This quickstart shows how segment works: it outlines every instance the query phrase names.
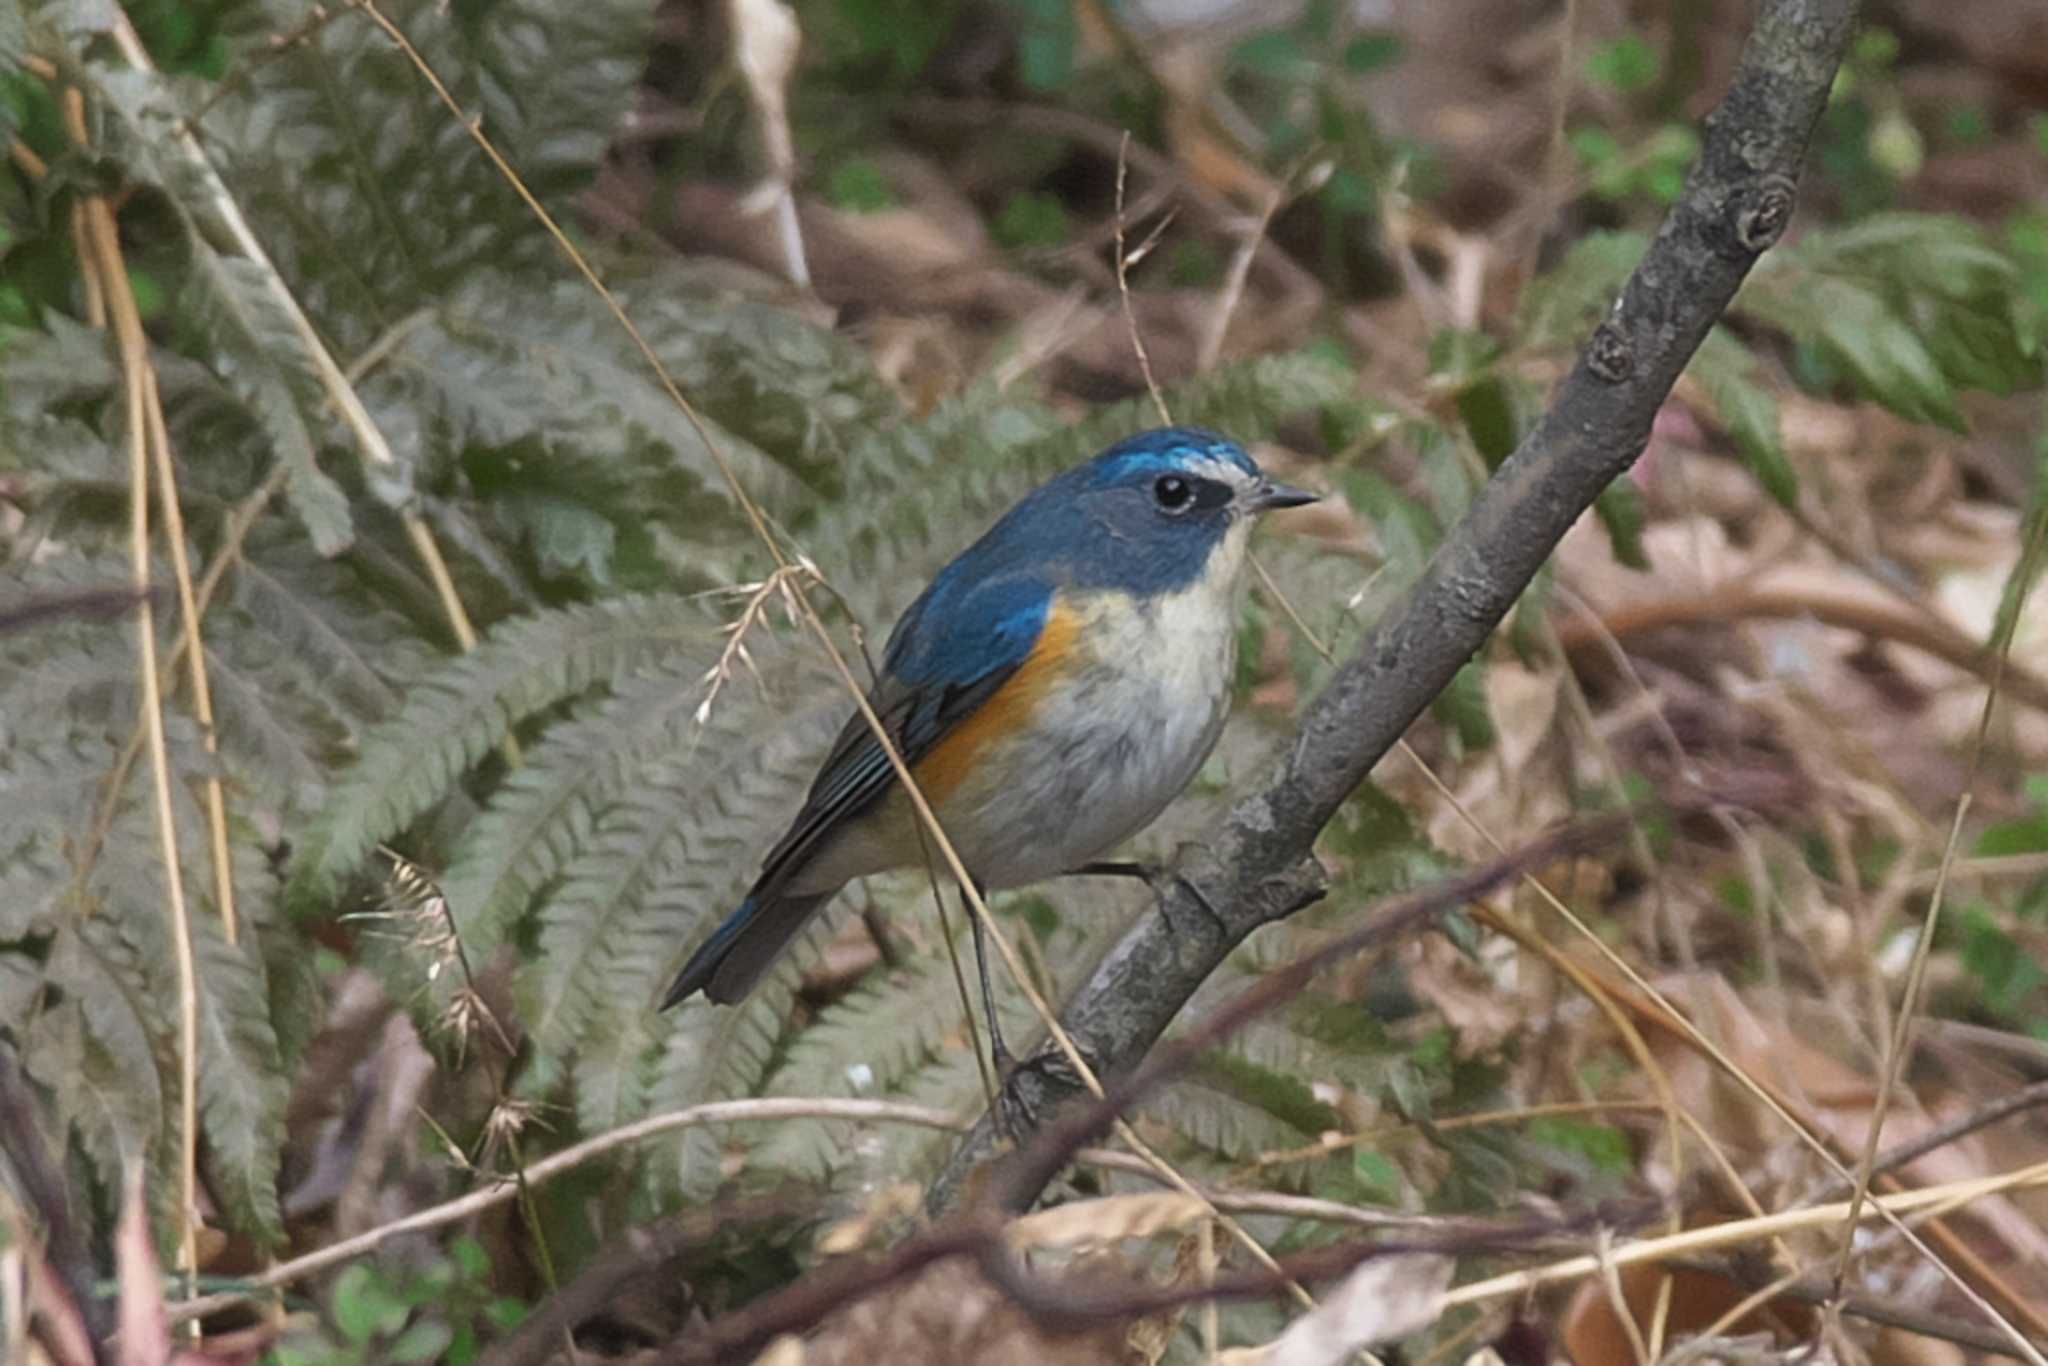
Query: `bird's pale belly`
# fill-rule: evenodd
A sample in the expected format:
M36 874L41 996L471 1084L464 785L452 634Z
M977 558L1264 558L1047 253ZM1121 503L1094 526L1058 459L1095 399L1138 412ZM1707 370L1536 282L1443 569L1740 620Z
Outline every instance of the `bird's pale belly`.
M1104 668L1047 697L1029 728L1003 744L1008 753L993 755L937 809L971 873L990 887L1018 886L1053 876L1098 858L1151 823L1189 783L1216 742L1225 715L1226 693L1220 682L1207 696L1166 697L1158 681L1135 670Z
M1026 725L979 751L971 772L937 800L935 811L970 873L987 887L1000 888L1034 883L1098 858L1151 823L1185 788L1210 753L1226 720L1234 641L1230 611L1194 601L1168 600L1141 614L1126 602L1097 602L1090 610L1117 619L1107 630L1098 622L1086 636L1121 642L1115 654L1092 649L1037 703ZM910 802L895 789L873 815L849 830L790 883L793 890L825 890L865 874L924 862Z

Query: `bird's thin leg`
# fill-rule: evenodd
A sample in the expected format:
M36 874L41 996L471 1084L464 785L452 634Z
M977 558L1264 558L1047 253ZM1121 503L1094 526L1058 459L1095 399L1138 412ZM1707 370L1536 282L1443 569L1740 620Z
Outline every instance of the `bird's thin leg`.
M1176 882L1190 894L1222 932L1227 935L1231 932L1229 924L1198 885L1184 875L1161 866L1131 861L1104 860L1089 862L1071 870L1062 876L1088 876L1113 877L1143 881L1153 894L1169 930L1174 928L1166 911L1167 900L1166 881Z
M989 1026L991 1062L997 1089L993 1111L998 1132L1014 1140L1020 1140L1024 1133L1036 1125L1033 1108L1012 1093L1011 1086L1018 1064L1003 1039L993 990L983 920L967 905L968 917L972 926L984 1011ZM986 893L977 885L977 890L986 906Z
M991 1043L991 1057L998 1086L1003 1085L1014 1061L1002 1037L993 989L983 920L966 901L963 894L963 907L972 928L975 952L985 1015L988 1023ZM974 890L986 907L986 893L977 885Z

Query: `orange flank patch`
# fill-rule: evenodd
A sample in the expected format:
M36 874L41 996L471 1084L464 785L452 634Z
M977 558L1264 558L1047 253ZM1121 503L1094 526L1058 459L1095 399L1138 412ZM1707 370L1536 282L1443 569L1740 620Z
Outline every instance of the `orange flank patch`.
M913 769L919 785L933 803L943 803L974 770L975 765L996 741L1027 726L1040 701L1059 678L1081 632L1080 614L1054 603L1036 642L1022 665L974 712L961 720Z

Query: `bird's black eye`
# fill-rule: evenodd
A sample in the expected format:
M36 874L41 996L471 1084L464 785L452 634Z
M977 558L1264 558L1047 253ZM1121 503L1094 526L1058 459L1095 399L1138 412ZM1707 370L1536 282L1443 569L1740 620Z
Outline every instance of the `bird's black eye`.
M1155 500L1161 509L1170 513L1182 512L1191 506L1194 500L1194 490L1190 480L1178 475L1164 475L1156 481L1153 489Z

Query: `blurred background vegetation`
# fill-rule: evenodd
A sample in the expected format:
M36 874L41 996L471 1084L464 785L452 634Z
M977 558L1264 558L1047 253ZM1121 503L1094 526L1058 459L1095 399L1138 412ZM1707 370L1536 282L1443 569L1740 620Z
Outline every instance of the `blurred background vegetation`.
M922 877L874 880L743 1007L649 1012L658 986L742 892L847 708L716 459L831 587L810 595L835 628L875 639L936 569L1027 487L1155 419L1147 360L1174 415L1245 439L1273 469L1341 496L1280 519L1260 547L1274 584L1247 604L1238 713L1196 788L1141 843L1161 855L1210 826L1530 423L1675 198L1750 21L1738 0L1312 0L1301 4L1080 0L444 0L380 5L593 262L705 422L683 422L643 357L412 64L362 8L287 0L0 1L0 608L21 617L0 640L0 1033L27 1069L43 1134L104 1251L127 1157L140 1158L166 1266L193 1222L202 1289L386 1222L622 1124L718 1099L869 1097L972 1114L982 1094L945 941ZM1855 1150L1958 798L1971 802L1932 957L1921 1044L1886 1136L1897 1139L2048 1074L2048 628L2023 605L2042 523L2042 337L2048 306L2048 21L2024 5L1872 4L1824 119L1792 232L1762 263L1660 416L1650 447L1410 740L1443 786L1397 755L1324 837L1336 894L1240 948L1196 1013L1385 895L1487 854L1573 814L1680 793L1712 797L1713 818L1640 821L1627 851L1546 875L1611 945ZM1147 1102L1137 1126L1201 1184L1426 1214L1655 1189L1697 1196L1698 1143L1670 1165L1660 1096L1701 1115L1766 1209L1789 1202L1820 1168L1757 1108L1664 1035L1635 1050L1531 939L1584 948L1519 894L1496 906L1528 940L1465 919L1334 973ZM289 1288L277 1361L468 1360L640 1221L739 1191L802 1190L788 1217L732 1231L612 1306L580 1343L589 1356L629 1355L805 1273L824 1230L863 1213L885 1240L950 1148L946 1130L811 1119L683 1130L612 1150L508 1205ZM132 580L130 382L107 311L125 293L138 309L183 538L154 533L156 684L129 623L62 610L70 595ZM1147 899L1098 884L1014 893L997 908L1055 1001ZM2025 1203L1970 1235L2036 1301L2048 1295ZM1524 1310L1584 1366L1603 1366L1598 1293ZM180 1217L185 1006L197 1046L197 1208ZM1954 1295L1879 1242L1857 1272L1936 1312ZM1273 1248L1313 1247L1345 1231L1323 1216L1265 1212L1246 1221ZM923 1359L870 1322L828 1333L818 1359ZM144 695L160 686L174 860L165 855ZM2039 1130L1953 1154L1948 1174L2040 1157ZM1226 1307L1224 1344L1270 1340L1286 1305ZM1203 1360L1198 1315L1165 1327L1148 1359ZM1063 1197L1150 1187L1122 1170L1079 1169ZM202 611L199 671L186 658L179 557ZM90 249L90 203L112 215L119 278ZM1073 1359L981 1305L1025 1359ZM1501 1326L1446 1319L1416 1355ZM1121 1254L1171 1275L1171 1237ZM785 82L775 72L786 19L802 42ZM322 350L364 405L347 415Z

